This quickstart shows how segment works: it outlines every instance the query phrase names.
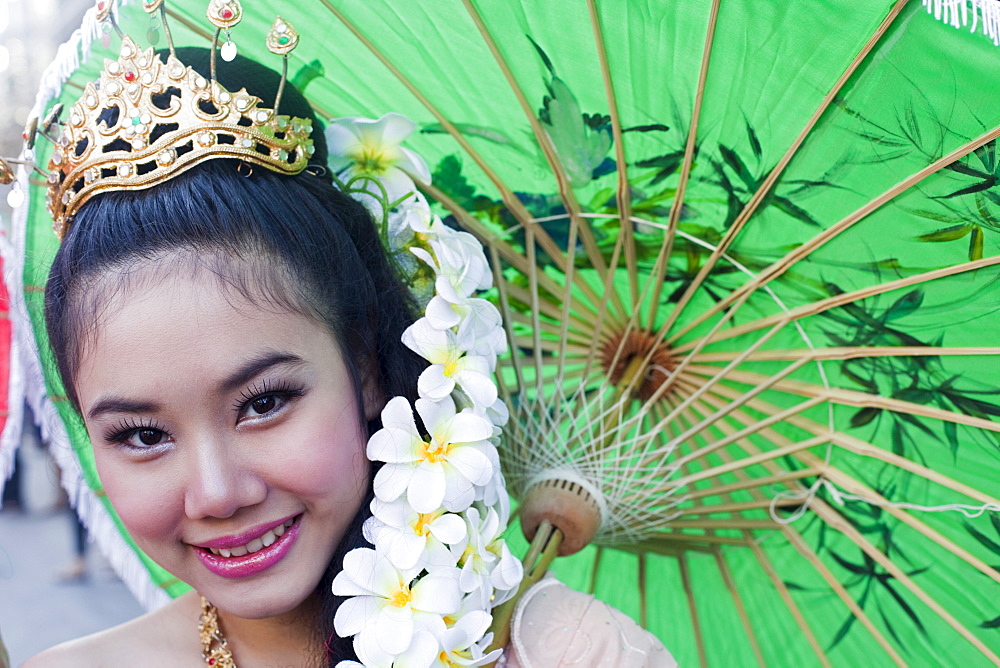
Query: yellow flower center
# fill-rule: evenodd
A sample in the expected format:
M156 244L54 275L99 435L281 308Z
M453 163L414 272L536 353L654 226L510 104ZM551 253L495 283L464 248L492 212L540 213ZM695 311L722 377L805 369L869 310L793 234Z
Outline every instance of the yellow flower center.
M450 451L450 443L440 441L433 437L430 442L424 442L422 449L422 458L431 463L436 463L442 459L446 459Z
M441 664L446 666L453 667L458 667L458 664L450 660L449 656L447 651L442 651L439 655L438 659Z
M471 544L467 545L462 555L459 560L459 565L464 566L468 559L474 555L475 551Z
M411 597L411 593L407 586L403 585L392 597L389 598L389 605L400 608L406 607L410 603Z
M434 521L439 513L429 513L427 514L420 514L416 522L413 527L415 533L421 536L426 536L430 531L429 525Z
M459 366L458 361L454 361L443 365L443 372L446 377L450 377L454 374L459 370Z
M357 168L363 172L375 174L382 174L390 165L384 153L376 149L369 147L365 147L356 157Z

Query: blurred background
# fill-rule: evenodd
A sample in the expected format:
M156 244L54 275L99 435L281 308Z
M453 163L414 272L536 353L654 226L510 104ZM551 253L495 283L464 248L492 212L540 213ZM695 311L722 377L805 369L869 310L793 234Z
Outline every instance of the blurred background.
M0 636L7 647L13 667L51 645L112 626L142 613L141 607L111 571L103 557L80 529L58 485L59 474L29 416L25 421L24 436L18 454L15 477L6 482L0 514ZM85 11L93 4L93 0L0 0L0 156L15 157L20 153L23 132L42 73L53 58L59 45L78 27ZM0 186L0 223L5 234L10 230L11 210L7 203L8 186Z
M95 3L91 0L0 0L0 156L15 157L20 151L22 133L32 107L38 82L45 68L52 60L59 45L66 40L79 25L85 10ZM8 226L11 211L5 198L10 187L0 185L0 217Z

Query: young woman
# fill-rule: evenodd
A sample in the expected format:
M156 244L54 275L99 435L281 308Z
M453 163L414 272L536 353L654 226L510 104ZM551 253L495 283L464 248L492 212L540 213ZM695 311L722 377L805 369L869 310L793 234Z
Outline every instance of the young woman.
M103 486L134 540L152 559L195 589L162 608L122 626L48 650L25 665L320 666L358 659L350 641L338 637L333 620L342 601L330 588L350 550L368 545L361 527L370 514L376 465L366 457L366 442L381 426L380 415L389 397L415 398L418 376L426 365L400 341L415 315L411 296L391 267L367 209L337 189L322 168L327 159L320 123L314 119L312 166L292 177L230 158L209 159L150 188L106 192L91 198L75 213L53 265L46 290L46 317L50 340L69 398L86 424ZM673 665L659 643L617 612L548 581L545 592L519 608L509 666L564 662L579 665ZM263 99L272 99L279 79L253 62L221 68L220 81L229 91L245 87ZM290 87L284 91L281 113L312 119L306 100ZM205 72L204 54L184 52L182 61ZM544 630L548 622L573 629L562 637Z

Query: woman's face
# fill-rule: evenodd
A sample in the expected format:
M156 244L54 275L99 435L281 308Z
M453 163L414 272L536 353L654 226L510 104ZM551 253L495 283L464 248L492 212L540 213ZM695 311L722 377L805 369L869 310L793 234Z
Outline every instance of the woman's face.
M369 469L354 387L334 338L324 325L276 307L259 307L232 290L223 290L209 272L177 276L158 270L156 279L142 281L112 298L92 342L84 347L76 387L103 486L134 540L154 561L199 591L222 610L245 618L262 618L290 612L311 595L366 492Z

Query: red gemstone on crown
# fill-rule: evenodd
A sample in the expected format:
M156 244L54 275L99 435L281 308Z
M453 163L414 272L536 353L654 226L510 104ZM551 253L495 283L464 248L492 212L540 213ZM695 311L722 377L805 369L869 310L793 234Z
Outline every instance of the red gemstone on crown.
M226 20L232 19L234 14L231 9L226 8L221 10L220 14L223 19Z
M216 659L215 658L211 658L207 660L208 665L213 665L216 663Z
M135 72L131 71L126 71L124 75L125 80L129 82L133 82L136 78L137 76Z

